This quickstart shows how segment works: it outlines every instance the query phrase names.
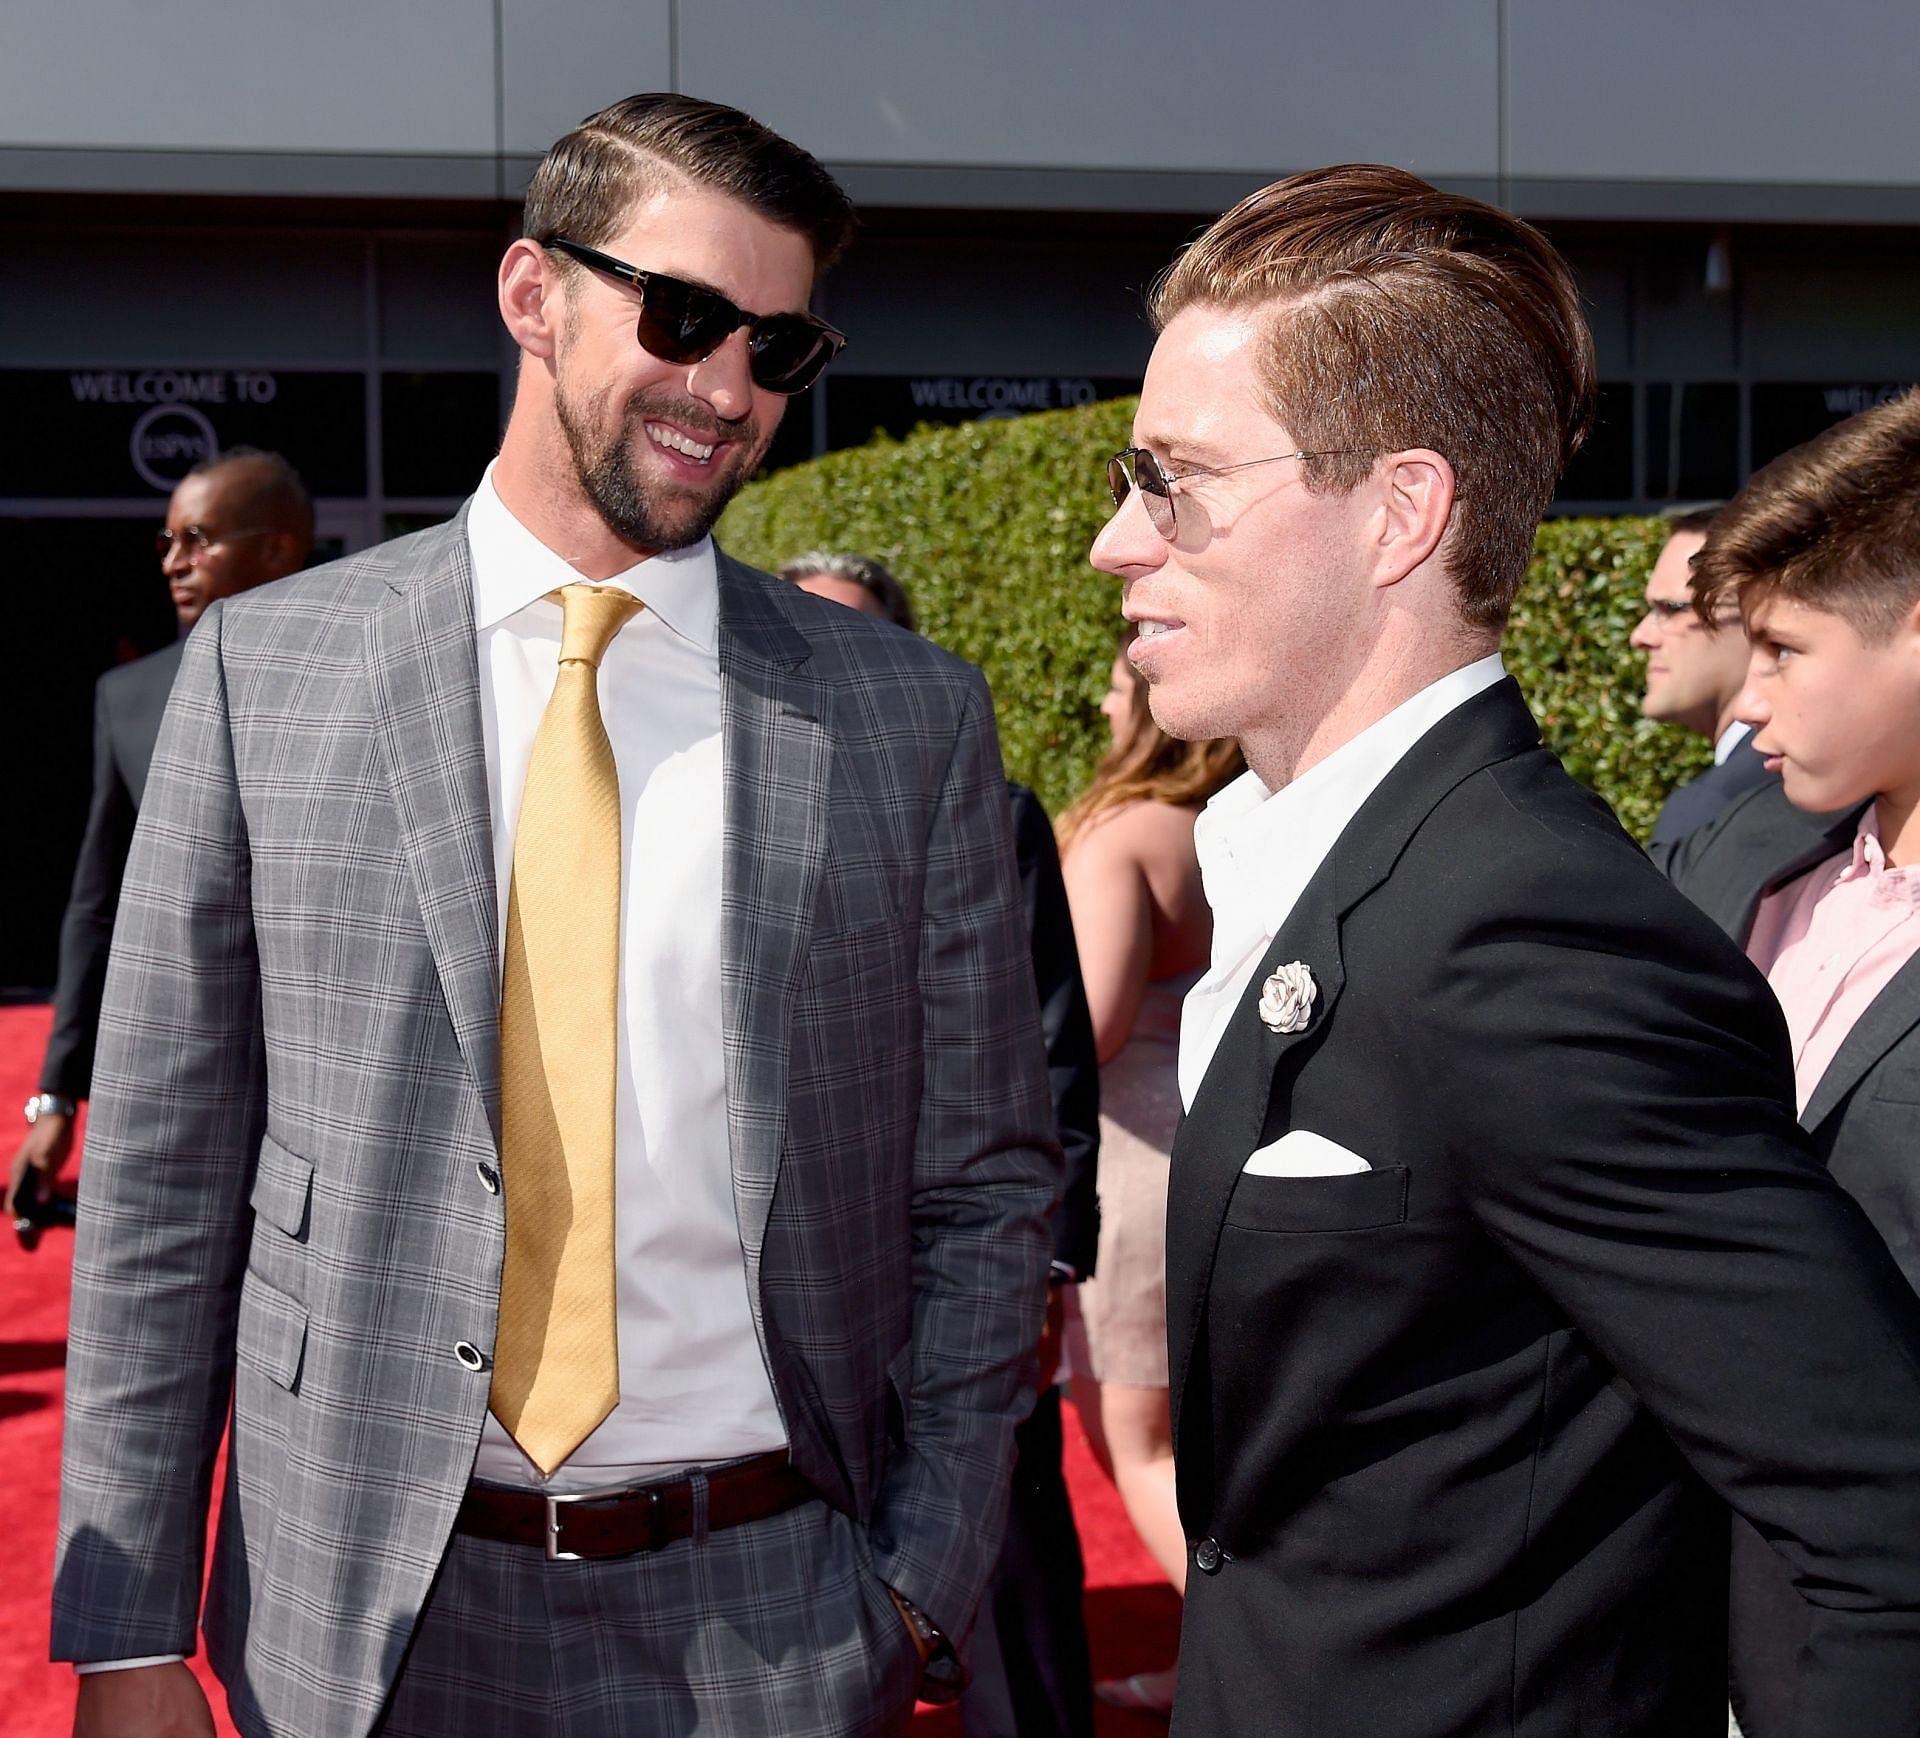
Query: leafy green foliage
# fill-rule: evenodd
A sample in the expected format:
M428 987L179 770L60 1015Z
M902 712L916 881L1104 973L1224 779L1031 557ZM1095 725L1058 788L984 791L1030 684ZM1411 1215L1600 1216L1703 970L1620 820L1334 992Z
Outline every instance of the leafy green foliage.
M1665 538L1665 525L1657 518L1549 520L1536 532L1534 558L1502 643L1506 666L1522 686L1548 745L1557 752L1570 773L1606 797L1628 829L1644 840L1669 789L1712 763L1711 744L1695 733L1647 720L1639 711L1646 663L1627 641L1645 608L1642 588Z
M731 505L717 532L730 554L769 569L808 549L856 551L882 560L907 586L924 633L983 668L994 690L1006 767L1056 812L1080 789L1108 740L1098 709L1120 626L1117 582L1087 565L1087 550L1111 510L1103 476L1106 457L1129 443L1134 399L1015 419L918 430L901 441L884 436L753 483ZM1664 534L1658 519L1549 521L1539 532L1533 566L1514 613L1504 651L1552 746L1574 774L1607 796L1628 826L1643 837L1669 787L1711 761L1701 738L1644 720L1638 710L1644 664L1626 640L1641 612L1640 592Z

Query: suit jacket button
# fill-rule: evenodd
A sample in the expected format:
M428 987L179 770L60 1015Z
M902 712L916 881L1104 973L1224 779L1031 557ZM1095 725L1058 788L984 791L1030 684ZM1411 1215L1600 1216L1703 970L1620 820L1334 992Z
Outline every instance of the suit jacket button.
M1200 1540L1195 1548L1194 1555L1195 1566L1205 1573L1212 1574L1217 1572L1222 1562L1222 1551L1216 1539L1210 1537Z
M500 1180L498 1172L486 1163L481 1162L476 1165L477 1173L484 1188L491 1194L498 1194L500 1189Z
M455 1345L454 1354L466 1369L477 1373L486 1367L486 1357L469 1342L461 1341Z

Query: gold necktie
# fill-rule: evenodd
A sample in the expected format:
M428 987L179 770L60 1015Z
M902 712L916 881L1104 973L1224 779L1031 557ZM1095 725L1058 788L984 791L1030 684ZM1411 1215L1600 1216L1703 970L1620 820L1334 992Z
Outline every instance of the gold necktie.
M502 1167L506 1214L506 1243L490 1404L492 1412L544 1474L562 1465L619 1401L614 1259L614 1126L621 850L618 775L597 698L597 665L616 632L644 605L620 589L571 583L556 594L566 613L556 683L533 743L514 842L503 969L501 1024Z

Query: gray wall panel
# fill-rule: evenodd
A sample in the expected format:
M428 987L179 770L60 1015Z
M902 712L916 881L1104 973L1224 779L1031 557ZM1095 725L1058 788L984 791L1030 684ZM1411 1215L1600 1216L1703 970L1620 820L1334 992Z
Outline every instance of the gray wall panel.
M1856 0L1809 6L1802 0L1745 0L1737 7L1657 0L1617 0L1603 8L1587 0L1513 0L1508 9L1509 169L1515 176L1794 183L1912 183L1920 174L1920 104L1914 103L1914 72L1920 64L1920 7L1911 0Z
M333 0L325 6L243 4L240 0L11 0L0 28L0 144L78 147L127 146L189 150L392 152L490 152L495 145L494 51L491 8L477 0Z
M506 151L539 155L587 114L636 91L672 88L671 11L675 0L569 0L561 7L549 0L500 0L503 80L502 105Z
M1437 8L1396 0L1350 0L1339 6L1220 0L1171 8L1162 0L1104 0L1098 5L1035 4L1033 0L801 0L775 7L758 0L704 0L679 10L681 88L739 104L835 162L1279 170L1355 158L1395 161L1433 174L1490 174L1496 169L1496 0L1462 0Z

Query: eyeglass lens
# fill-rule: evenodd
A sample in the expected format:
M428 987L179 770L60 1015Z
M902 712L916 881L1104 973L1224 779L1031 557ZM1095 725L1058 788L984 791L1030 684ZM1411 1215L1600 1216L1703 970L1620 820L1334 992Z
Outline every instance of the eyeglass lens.
M162 529L155 533L155 545L157 553L164 557L171 552L177 540L189 559L202 555L215 540L199 526L191 526L178 533L170 529Z
M832 357L832 346L823 332L811 322L792 315L747 316L730 301L712 291L657 274L649 274L642 288L638 335L645 349L663 360L678 364L700 361L711 355L741 323L748 326L749 371L757 384L770 391L793 394L811 385Z
M1108 460L1107 477L1110 491L1116 508L1123 506L1130 491L1138 487L1150 524L1162 538L1171 538L1175 528L1175 511L1170 480L1161 469L1151 453L1144 449L1130 448Z

